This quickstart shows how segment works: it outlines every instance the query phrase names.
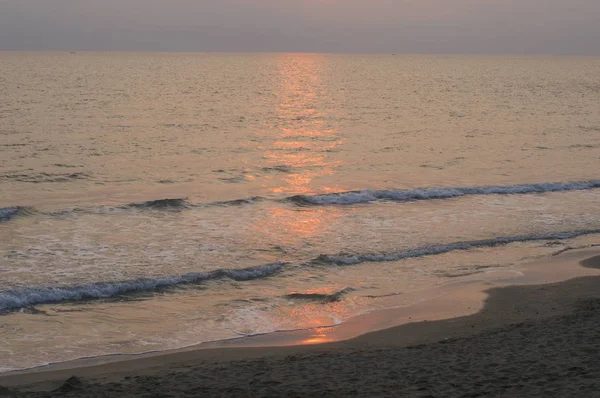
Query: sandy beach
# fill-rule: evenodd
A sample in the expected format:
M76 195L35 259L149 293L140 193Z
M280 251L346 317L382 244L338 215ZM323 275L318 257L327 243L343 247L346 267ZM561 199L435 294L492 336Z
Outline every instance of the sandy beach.
M482 308L475 314L437 320L423 320L362 334L351 339L329 343L269 347L265 336L208 349L204 347L123 358L98 364L90 360L54 365L29 371L0 375L0 395L13 397L75 397L284 396L392 396L453 397L600 396L600 275L600 251L592 248L569 251L538 261L506 286L488 283ZM431 312L432 308L443 308L443 303L453 303L455 315L473 306L478 294L464 295L470 289L461 289L462 293L440 297L421 306L425 318L444 318L444 314ZM380 326L419 311L398 309L366 315L363 319L374 330L378 320ZM335 335L339 329L353 329L352 321L330 331L319 331L323 335ZM539 280L543 284L527 284L531 280ZM566 272L576 277L569 279Z

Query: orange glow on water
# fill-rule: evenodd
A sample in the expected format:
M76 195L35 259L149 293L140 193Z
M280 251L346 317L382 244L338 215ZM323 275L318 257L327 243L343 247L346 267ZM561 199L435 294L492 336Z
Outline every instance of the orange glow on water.
M284 165L292 169L302 169L297 173L289 174L283 178L284 184L271 188L272 193L303 194L314 193L315 189L313 182L320 177L334 175L341 162L328 159L328 153L345 142L337 137L337 131L326 123L330 109L322 102L329 98L323 79L325 60L324 55L312 54L281 55L279 103L277 110L277 126L279 134L263 157L273 166ZM320 191L331 191L333 187L319 187Z
M323 101L330 100L323 80L325 60L323 55L313 54L281 54L278 98L279 102L276 109L275 125L268 128L278 132L266 150L263 158L267 163L267 169L284 170L282 174L264 177L264 188L280 196L303 194L311 194L336 191L336 187L316 182L322 177L334 176L342 162L330 159L329 153L344 144L334 127L327 123L331 110ZM255 224L255 228L268 236L277 236L279 241L285 244L294 245L302 244L303 240L316 234L326 228L330 228L341 215L336 209L300 208L290 208L275 206L269 209L269 215Z
M331 154L345 143L335 127L340 115L331 115L332 109L340 109L327 105L331 98L327 93L324 81L324 56L305 54L281 55L278 97L279 101L272 123L266 130L276 132L274 137L260 137L270 141L263 156L266 170L278 170L277 174L264 175L264 188L281 197L302 194L328 193L341 190L330 183L343 161L331 159ZM268 207L266 213L254 223L254 230L267 239L293 250L310 244L313 238L318 240L341 221L343 213L339 208L282 206L275 204ZM349 306L343 301L327 300L328 296L345 287L331 285L312 290L295 292L305 295L316 295L303 302L299 299L277 308L282 319L291 320L298 328L311 329L311 336L302 344L317 344L330 341L326 333L328 329L320 326L335 324L349 315Z

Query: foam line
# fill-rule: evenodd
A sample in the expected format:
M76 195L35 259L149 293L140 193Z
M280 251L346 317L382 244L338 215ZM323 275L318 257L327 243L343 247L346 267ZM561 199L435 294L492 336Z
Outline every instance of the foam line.
M600 179L591 181L582 181L532 184L507 185L474 187L420 188L412 190L369 190L353 191L320 195L299 195L287 198L294 203L309 205L345 205L365 203L381 200L400 202L423 200L445 199L471 195L501 195L534 194L552 192L587 190L600 188Z
M181 211L185 209L250 205L270 200L278 202L290 202L300 205L324 206L329 205L348 205L381 201L407 202L421 200L432 200L447 199L472 195L517 195L589 190L600 188L600 180L592 180L588 181L579 181L531 184L489 186L473 187L454 187L420 188L409 190L370 190L352 191L319 195L298 195L276 200L263 198L258 196L246 198L204 203L191 203L183 198L169 198L152 200L113 207L103 206L85 209L78 208L54 211L46 214L52 216L59 216L79 214L109 214L115 211L131 210L136 211ZM37 213L34 208L14 206L12 207L0 208L0 222L9 221L18 216L25 216Z
M585 235L600 233L600 229L586 229L566 232L531 235L521 235L488 239L459 242L427 246L395 252L375 254L361 254L341 256L321 255L311 262L316 263L327 263L337 265L356 265L365 262L386 262L433 255L437 255L460 250L469 250L477 248L500 246L518 242L523 242L547 240L561 240L570 239Z
M285 263L279 262L259 266L241 269L222 269L205 273L193 273L155 278L143 278L125 281L107 282L98 282L79 285L50 287L44 286L34 286L16 290L0 291L0 312L12 311L40 304L58 303L65 301L77 301L106 298L132 293L153 291L158 289L187 284L200 283L205 281L229 278L238 281L244 281L263 278L267 277L281 270Z

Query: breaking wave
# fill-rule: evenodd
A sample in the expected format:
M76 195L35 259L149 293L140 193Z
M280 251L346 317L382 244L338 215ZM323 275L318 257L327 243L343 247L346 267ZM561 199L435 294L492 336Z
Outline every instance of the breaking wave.
M110 298L133 293L148 292L189 284L196 284L212 280L227 279L238 281L245 281L269 277L290 266L310 266L323 265L346 266L356 265L366 262L388 262L411 258L437 255L455 251L463 251L478 248L501 246L519 242L572 239L583 235L600 234L600 229L584 229L572 231L527 235L520 235L425 246L388 253L380 253L345 255L321 255L309 261L296 263L277 262L259 266L240 269L221 269L204 273L192 273L154 278L145 278L123 281L90 283L86 284L50 287L46 286L32 286L14 290L0 291L0 313L5 313L42 304L58 303L68 301L79 301ZM290 299L319 301L323 303L335 302L342 299L344 295L352 291L351 287L330 294L318 293L292 293L283 297Z
M528 194L567 191L586 190L600 188L600 179L591 181L584 181L549 183L490 186L472 187L422 188L411 190L371 190L353 191L319 195L299 195L288 198L293 203L308 205L344 205L373 202L379 200L384 200L400 202L422 200L444 199L472 195L495 195Z
M347 205L373 202L382 200L398 202L404 202L422 200L444 199L472 195L508 195L589 190L600 188L600 180L587 181L491 186L472 187L422 188L411 190L370 190L354 191L316 195L298 195L280 199L265 198L259 196L223 201L196 203L191 203L185 198L167 198L128 204L114 207L108 206L102 206L94 208L76 208L43 213L52 216L59 216L90 213L95 214L109 214L115 211L132 210L179 211L188 209L250 205L266 201L283 202L290 202L299 205L312 205L316 206L329 205ZM15 206L15 207L0 208L0 222L9 220L19 215L25 215L37 213L33 208Z
M491 247L506 245L511 243L550 240L559 240L572 239L584 235L600 233L600 229L586 229L566 232L542 234L530 235L519 235L507 237L500 237L489 239L459 242L427 246L390 253L370 254L342 255L338 256L322 255L313 260L313 263L325 263L337 265L354 265L366 262L383 262L396 261L404 259L443 254L448 252L478 248Z
M244 281L264 278L274 274L282 269L287 263L278 262L260 266L241 269L222 269L204 273L193 273L155 278L143 278L125 281L107 282L98 282L78 285L50 287L28 287L16 290L0 291L0 313L16 310L41 304L48 304L69 301L78 301L108 298L126 294L152 291L187 284L195 284L211 280L230 279L237 281Z

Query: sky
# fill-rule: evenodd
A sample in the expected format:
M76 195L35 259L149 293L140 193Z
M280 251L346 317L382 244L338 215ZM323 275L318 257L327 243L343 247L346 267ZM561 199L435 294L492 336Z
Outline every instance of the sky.
M558 54L600 56L600 0L0 0L0 50L197 51L335 52L418 53Z

